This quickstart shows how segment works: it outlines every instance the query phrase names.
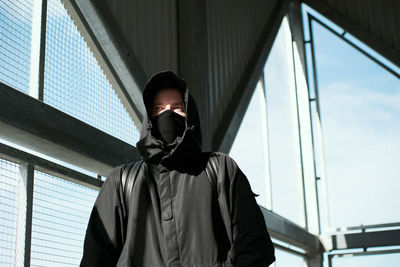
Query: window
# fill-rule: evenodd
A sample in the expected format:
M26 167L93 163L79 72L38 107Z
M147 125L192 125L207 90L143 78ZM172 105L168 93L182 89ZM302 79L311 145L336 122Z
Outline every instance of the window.
M30 61L32 21L32 9L33 1L27 0L18 0L12 1L4 0L0 0L0 82L1 82L22 92L28 93L29 89L30 65Z
M0 266L14 266L21 263L21 258L17 256L23 256L24 250L24 241L21 237L21 231L22 235L25 229L24 225L25 219L25 210L26 206L23 201L27 199L21 199L21 194L18 192L24 189L24 185L19 178L19 174L18 165L9 161L0 158L0 245L1 249L0 256Z
M98 64L93 54L89 48L62 4L60 0L48 0L46 30L46 40L44 94L44 102L95 127L132 145L135 145L139 137L139 132L129 115Z
M256 199L259 205L261 205L270 209L270 198L268 166L267 156L266 123L265 97L261 80L257 85L239 129L229 154L237 163L248 179L252 188L253 192L259 195Z
M305 218L302 179L299 136L299 128L297 111L296 90L292 48L292 41L290 29L286 16L283 20L264 68L264 75L266 95L268 135L268 146L269 152L272 194L272 210L276 212L301 226L305 227Z
M83 242L88 221L93 205L99 191L47 174L35 170L32 227L31 266L78 266L82 257L83 247Z
M400 156L400 90L399 69L391 69L384 63L367 57L364 50L355 48L349 44L348 34L344 33L344 38L337 36L342 34L343 30L336 28L332 29L328 26L312 19L311 28L314 55L308 47L308 55L314 57L317 75L316 94L320 105L314 103L312 107L314 131L320 135L321 140L315 142L321 152L317 155L319 163L318 167L319 176L326 179L329 223L329 227L337 227L387 223L400 221L400 214L392 211L400 209L397 189L399 186L398 175L400 171L400 167L397 160ZM352 43L358 48L357 41L352 36ZM317 130L319 124L322 131ZM318 188L321 194L323 188ZM372 58L376 57L372 51Z

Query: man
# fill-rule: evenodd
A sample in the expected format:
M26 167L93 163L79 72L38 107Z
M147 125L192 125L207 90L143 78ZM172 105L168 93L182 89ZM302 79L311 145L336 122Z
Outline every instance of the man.
M122 173L125 165L118 166L112 170L104 184L95 203L87 229L81 266L85 266L186 267L215 267L219 266L266 267L275 261L274 249L263 218L247 179L231 157L221 152L213 153L201 151L201 135L199 118L197 108L184 80L170 71L155 74L148 82L143 92L143 98L147 113L144 117L140 138L136 145L144 161L139 169L129 199L125 199L121 183ZM206 171L207 162L212 155L217 158L218 166L217 170L218 194L214 192Z

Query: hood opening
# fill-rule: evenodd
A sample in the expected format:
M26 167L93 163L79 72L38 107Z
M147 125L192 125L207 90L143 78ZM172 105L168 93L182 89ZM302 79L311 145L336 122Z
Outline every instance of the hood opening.
M143 91L143 99L146 109L146 113L143 119L142 128L140 136L140 140L135 144L144 161L153 159L157 161L161 159L167 162L178 162L186 158L188 158L202 150L200 123L198 112L194 99L190 93L186 83L183 79L171 71L163 71L152 76L147 83ZM184 106L184 110L186 114L185 125L185 129L183 135L175 140L172 144L166 145L161 141L152 136L152 127L151 122L153 99L156 93L160 90L166 88L174 88L179 90L183 96Z
M153 103L153 99L155 95L158 91L162 89L171 88L177 89L180 91L183 100L185 104L185 110L186 108L186 101L185 94L187 87L186 82L180 77L175 74L171 71L161 72L156 74L150 78L145 87L143 93L143 99L145 107L147 112L148 118L151 118L152 114L151 113Z

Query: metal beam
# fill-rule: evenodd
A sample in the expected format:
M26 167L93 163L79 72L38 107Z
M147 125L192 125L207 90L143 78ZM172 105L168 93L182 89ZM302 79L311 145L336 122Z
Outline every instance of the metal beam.
M143 116L145 112L145 108L142 99L142 93L146 80L146 76L144 71L135 54L129 46L126 40L118 27L117 27L113 17L104 1L100 0L96 1L84 0L62 0L69 13L92 51L120 99L126 109L139 129L141 128Z
M390 246L395 246L400 245L400 229L395 230L375 231L358 233L354 233L336 234L331 236L332 240L332 250L342 249L363 248L373 247Z
M43 101L44 91L44 78L45 56L46 32L47 8L47 0L43 0L39 1L33 1L32 25L31 46L30 52L31 50L30 65L29 91L29 95L35 98Z
M322 253L319 253L315 254L311 254L307 256L307 267L322 267L323 265L323 257Z
M304 200L304 206L306 222L306 227L308 231L314 234L320 234L319 223L318 199L316 187L315 170L315 166L312 158L307 156L313 153L312 136L308 135L311 131L311 118L309 108L309 91L307 83L307 74L306 59L304 41L303 22L300 3L300 0L292 0L289 6L289 10L288 14L290 27L293 41L292 49L293 53L293 62L295 73L295 78L296 96L299 132L300 155L301 159ZM315 262L319 263L319 257L314 257L310 266L318 266Z
M257 43L250 59L242 75L231 101L230 102L224 112L224 115L219 126L213 136L213 150L215 150L228 153L232 145L245 113L255 87L260 78L263 68L274 41L276 35L279 29L281 21L288 9L289 1L287 0L277 1L269 18L265 25L260 38Z
M22 165L29 163L35 166L35 170L38 170L57 177L88 187L99 190L103 184L103 182L95 177L92 177L77 171L42 158L20 150L10 146L0 143L0 157L12 162Z
M48 105L8 86L0 82L0 137L33 150L102 175L107 175L111 169L113 167L126 162L135 161L140 159L139 152L131 145L126 143Z
M400 51L397 49L384 42L373 34L373 33L364 28L349 18L339 13L336 9L332 7L320 0L301 0L305 3L320 13L324 16L332 21L345 30L350 33L363 42L394 64L400 67Z
M317 255L323 252L324 248L320 242L319 237L310 233L303 228L291 222L283 217L264 208L260 206L262 212L269 232L271 236L282 241L293 245L305 250L308 254Z
M24 257L24 266L29 267L31 258L31 248L32 226L33 200L34 175L34 165L29 163L24 163L26 164L21 165L19 169L19 173L21 181L22 181L21 186L24 188L20 188L19 193L24 195L19 196L18 200L21 199L26 200L26 203L18 203L25 207L26 207L25 214L25 234L24 238L25 242ZM16 218L20 220L22 218Z
M293 39L293 40L296 44L297 50L297 52L300 58L301 65L303 69L303 73L306 73L306 59L304 43L304 38L303 21L300 0L292 0L289 5L289 10L288 15L289 23Z
M211 137L212 139L210 108L210 93L208 69L208 53L206 1L188 0L177 1L178 17L178 44L179 66L179 72L187 82L193 96L197 101L199 113L201 120L202 140L203 150L207 151L211 149Z

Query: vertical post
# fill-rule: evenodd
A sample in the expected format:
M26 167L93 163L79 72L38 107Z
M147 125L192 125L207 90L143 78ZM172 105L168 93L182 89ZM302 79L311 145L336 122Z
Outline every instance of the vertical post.
M321 234L320 223L320 219L318 201L318 194L316 184L315 160L313 150L313 141L312 122L310 114L309 92L307 80L307 68L303 27L303 21L300 2L299 0L292 0L289 6L289 19L292 35L292 49L293 63L295 71L296 97L297 101L300 139L301 159L302 163L303 187L305 206L306 226L308 231L317 235ZM307 267L323 267L323 250L307 254Z
M212 125L209 105L210 101L208 63L207 11L207 1L189 0L177 0L178 16L178 45L179 67L179 72L187 82L189 87L198 105L199 114L201 121L201 126L203 142L203 150L207 151L211 150L212 138Z
M322 193L318 197L321 213L324 215L320 215L320 228L324 231L329 230L331 226L330 225L329 210L327 190L327 178L325 164L322 130L321 113L320 109L318 87L318 77L317 73L316 64L313 34L312 21L312 16L308 13L308 24L310 36L311 56L312 60L313 80L315 94L315 98L316 112L315 121L313 121L315 133L313 133L315 136L315 147L316 157L318 157L318 165L319 173L315 175L319 177L319 181L317 185L321 187L320 193Z
M292 52L295 71L296 94L297 100L300 138L301 154L303 177L303 190L304 194L307 228L308 231L317 235L320 233L320 228L317 190L316 189L315 168L313 151L312 130L310 114L309 99L307 83L307 74L305 54L304 39L302 16L300 2L299 0L295 0L290 3L289 8L289 20L293 39Z
M46 27L47 5L47 0L34 0L33 3L32 26L31 45L30 72L29 95L39 100L43 101L44 72L45 56L45 49Z
M310 254L312 255L308 255L307 262L307 266L310 267L322 267L323 265L323 258L322 254Z
M267 90L265 81L265 77L264 68L261 75L261 79L260 81L262 85L263 95L264 96L262 100L263 101L262 108L262 112L261 116L262 120L263 135L264 153L265 157L266 171L265 176L266 174L266 189L267 199L266 208L270 210L272 210L272 191L271 170L269 148L269 138L268 133L269 135L268 126L268 120L267 97Z
M34 165L30 163L20 165L19 171L19 175L17 207L17 234L15 252L16 250L15 256L16 260L15 261L15 266L23 266L27 267L30 266L31 243L32 223L33 193Z

